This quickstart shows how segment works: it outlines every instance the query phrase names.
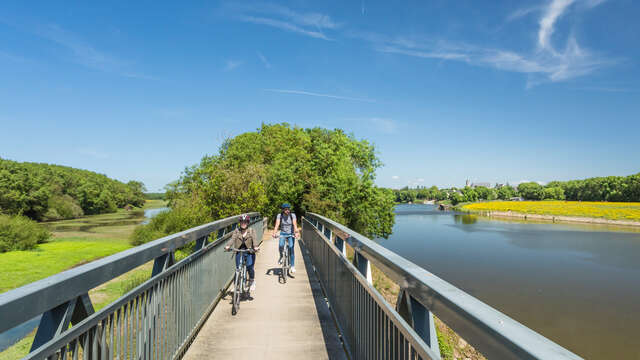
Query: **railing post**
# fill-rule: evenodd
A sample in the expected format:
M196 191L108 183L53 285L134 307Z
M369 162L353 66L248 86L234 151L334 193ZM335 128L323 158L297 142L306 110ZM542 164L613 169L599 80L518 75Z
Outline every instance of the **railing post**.
M430 348L434 352L440 357L440 353L435 326L432 313L423 305L412 297L406 290L402 289L399 293L396 305L396 310L415 331Z

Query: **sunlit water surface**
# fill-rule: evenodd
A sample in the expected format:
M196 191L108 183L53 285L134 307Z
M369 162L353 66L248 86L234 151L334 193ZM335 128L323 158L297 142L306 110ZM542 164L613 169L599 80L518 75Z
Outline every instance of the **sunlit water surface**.
M581 356L590 359L640 359L640 231L636 229L605 226L522 222L490 219L472 215L437 211L433 205L398 205L396 209L396 222L390 238L378 240L383 246L399 254Z

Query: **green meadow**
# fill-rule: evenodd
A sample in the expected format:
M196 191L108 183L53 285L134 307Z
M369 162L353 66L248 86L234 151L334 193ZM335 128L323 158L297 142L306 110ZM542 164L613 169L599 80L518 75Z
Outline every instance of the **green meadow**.
M87 216L75 219L40 223L53 233L51 242L38 245L36 249L27 251L12 251L0 254L0 293L2 293L92 261L130 248L129 237L135 227L144 220L144 209L151 209L165 206L166 202L162 200L147 200L143 208L129 211L120 209L115 213ZM92 290L89 293L96 311L102 308L149 278L151 273L152 263L148 263L135 269ZM36 331L0 353L0 360L19 359L27 354Z

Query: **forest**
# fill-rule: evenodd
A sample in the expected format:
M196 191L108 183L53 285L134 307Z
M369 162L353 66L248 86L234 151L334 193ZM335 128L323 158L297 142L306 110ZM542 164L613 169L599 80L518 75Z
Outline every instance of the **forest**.
M105 175L89 171L64 166L42 163L18 162L0 158L0 213L7 215L21 215L37 221L68 219L88 215L114 212L118 209L128 205L140 207L144 204L144 186L141 182L133 181L125 183L109 178Z
M527 200L552 200L585 201L628 202L640 202L640 173L628 176L618 176L596 177L581 180L559 181L552 181L544 185L534 182L524 182L515 187L508 185L497 186L493 188L481 187L466 187L459 189L454 188L444 189L421 187L413 189L407 187L393 191L395 196L395 201L399 203L414 202L418 200L450 200L454 205L461 202L473 202L481 200L507 200L513 197L521 197Z

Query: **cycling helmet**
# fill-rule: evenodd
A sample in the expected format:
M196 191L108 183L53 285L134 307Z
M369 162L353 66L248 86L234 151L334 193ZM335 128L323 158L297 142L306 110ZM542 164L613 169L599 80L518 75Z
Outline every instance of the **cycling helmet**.
M249 215L246 214L242 214L240 217L240 222L248 222L246 223L250 222L250 218Z
M288 209L286 208L290 209L291 207L289 203L283 203L281 206L282 209Z

